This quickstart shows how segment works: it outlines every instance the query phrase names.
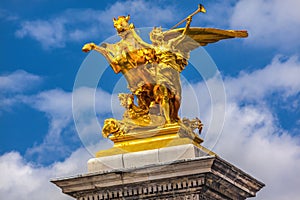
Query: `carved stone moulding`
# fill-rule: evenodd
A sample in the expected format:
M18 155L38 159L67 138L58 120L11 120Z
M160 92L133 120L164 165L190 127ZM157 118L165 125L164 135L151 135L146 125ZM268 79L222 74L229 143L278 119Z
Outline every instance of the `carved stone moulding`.
M191 199L207 200L218 199L245 199L249 197L254 197L259 190L265 185L244 172L217 156L205 156L192 159L181 160L145 166L143 167L108 171L104 172L91 173L80 175L75 177L52 180L53 183L62 188L63 193L67 194L79 200L138 199Z

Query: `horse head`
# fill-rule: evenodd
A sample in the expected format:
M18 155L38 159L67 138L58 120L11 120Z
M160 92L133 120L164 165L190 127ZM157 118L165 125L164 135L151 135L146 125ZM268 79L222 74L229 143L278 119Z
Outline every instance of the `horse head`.
M118 33L119 34L120 34L129 30L134 29L134 25L133 24L129 24L130 16L130 15L126 16L119 16L118 19L114 18L113 19L114 26Z

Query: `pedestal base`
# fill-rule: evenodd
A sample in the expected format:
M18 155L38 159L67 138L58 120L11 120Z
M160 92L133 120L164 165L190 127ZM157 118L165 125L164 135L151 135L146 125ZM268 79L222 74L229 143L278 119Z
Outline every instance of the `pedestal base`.
M154 165L169 162L180 160L192 159L197 157L201 157L210 155L211 156L216 154L208 150L200 145L195 145L187 138L181 138L177 139L182 143L186 142L186 144L168 147L136 152L120 154L109 156L93 158L88 161L88 172L100 172L109 171L115 169L125 169L141 167L149 165Z
M167 147L176 146L186 144L193 144L201 148L200 144L204 141L200 137L191 130L186 130L184 126L177 124L165 127L152 129L143 129L132 132L122 135L115 136L113 135L108 138L114 142L114 146L111 148L106 150L102 150L96 153L96 157L103 157L115 155L125 154L135 152L139 152L149 150L159 149Z
M217 200L232 199L240 200L255 196L256 193L265 185L229 163L216 156L205 156L186 160L180 160L169 162L155 164L142 167L114 170L103 172L92 173L80 175L76 177L51 180L62 189L63 193L67 194L79 200L97 200L130 199L149 199L153 200L162 199L166 200L175 199Z

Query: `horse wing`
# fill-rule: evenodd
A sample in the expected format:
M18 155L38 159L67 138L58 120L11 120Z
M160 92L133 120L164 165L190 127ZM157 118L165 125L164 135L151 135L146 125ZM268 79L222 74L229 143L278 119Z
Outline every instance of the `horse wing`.
M225 30L213 28L192 27L187 31L186 36L180 43L177 48L183 51L188 52L200 46L205 46L210 43L214 43L224 39L239 38L244 38L248 36L248 35L247 31L243 30ZM181 35L184 30L184 28L177 28L179 29L175 29L169 30L164 32L164 41L168 41Z

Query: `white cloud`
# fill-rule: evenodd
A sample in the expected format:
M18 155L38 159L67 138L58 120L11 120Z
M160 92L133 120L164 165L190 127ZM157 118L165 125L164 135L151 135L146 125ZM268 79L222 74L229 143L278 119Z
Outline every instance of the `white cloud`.
M16 36L22 38L28 35L29 36L42 43L42 44L44 48L57 47L64 47L65 39L66 34L65 36L64 22L59 20L54 20L49 22L47 21L37 20L35 21L26 21L22 23L22 29L21 29L16 32Z
M8 74L4 74L0 75L0 89L1 93L19 93L27 91L37 86L41 83L42 79L41 77L27 72L22 70L18 70Z
M172 6L169 5L165 7L158 6L148 1L127 1L123 2L119 1L104 10L84 9L70 9L65 11L61 14L46 20L41 20L41 19L29 21L22 21L20 29L16 31L16 36L21 38L30 37L40 42L45 49L54 48L60 48L65 47L66 43L79 41L82 42L92 39L102 40L109 36L108 34L114 34L112 18L117 16L131 14L132 18L131 21L138 24L138 21L143 21L143 27L147 26L162 25L171 21L172 21L178 17L172 11Z
M70 150L68 146L64 144L63 139L64 137L68 137L68 140L74 140L75 136L74 129L70 127L72 120L71 94L58 89L42 92L36 95L30 96L23 96L22 101L37 110L45 113L49 120L49 125L48 132L46 136L41 144L36 144L31 148L27 149L26 156L31 157L35 156L38 162L46 161L46 160L50 161L56 158L63 158L67 155L70 154Z
M62 159L69 155L79 145L78 136L82 143L89 151L92 155L104 144L101 144L101 126L100 124L108 115L121 116L121 106L119 106L117 95L112 95L99 89L87 88L80 88L72 92L67 92L60 89L55 89L41 92L34 95L21 95L15 98L15 103L22 103L31 107L34 109L44 113L48 119L48 129L47 133L43 133L46 135L41 143L37 143L27 149L25 156L26 159L33 160L37 163L50 164L58 159ZM112 106L111 102L118 102ZM110 112L114 110L115 114ZM14 108L12 104L10 108Z
M101 128L99 122L101 120L101 116L95 114L98 113L105 114L112 110L111 107L111 95L105 92L100 89L96 90L91 88L80 88L72 92L66 92L60 89L56 89L45 91L35 95L22 97L23 102L37 110L45 113L49 120L49 124L48 131L42 143L36 144L32 147L27 149L25 157L28 158L35 158L36 162L41 163L51 163L57 159L61 159L70 154L74 148L68 144L76 142L78 146L77 138L79 137L83 145L87 147L91 154L96 153L90 147L97 144L99 147L101 138ZM73 105L72 102L72 94L73 96Z
M23 199L39 200L42 199L57 199L66 200L71 198L61 193L60 189L51 183L50 184L50 179L65 176L70 176L75 174L82 173L86 172L86 163L90 156L85 149L78 149L68 158L63 162L59 162L55 163L51 166L45 167L36 166L30 163L25 161L23 157L17 152L10 152L0 156L0 173L1 177L0 182L0 196L8 200Z
M262 69L259 69L251 73L241 72L238 78L226 78L226 84L229 89L227 92L229 98L233 98L239 101L246 100L261 100L268 95L270 95L275 92L278 92L284 98L297 94L300 90L300 81L299 77L300 71L300 62L298 57L296 56L289 57L275 56L272 61L273 62Z
M73 107L72 109L76 112L84 112L87 110L92 110L92 112L96 113L103 114L107 113L111 111L111 101L112 95L100 89L86 87L82 87L73 91Z
M267 47L266 46L279 48L285 50L295 51L295 48L299 48L300 44L299 42L300 28L300 13L297 8L300 6L300 2L296 0L288 0L284 1L276 0L253 0L249 1L245 0L240 0L236 5L233 12L231 19L231 28L243 28L249 30L249 38L245 41L255 45Z
M113 105L110 103L115 101L115 96L99 89L96 90L92 88L82 87L77 89L73 93L73 116L77 132L80 138L83 145L88 148L89 151L93 154L96 152L94 146L98 146L100 149L101 143L100 145L101 133L101 128L102 124L99 124L108 116L112 116L112 110Z
M42 82L42 77L32 74L22 70L18 70L11 73L4 74L0 75L0 114L5 111L10 111L11 107L17 103L18 101L19 103L22 96L22 95L38 87Z

